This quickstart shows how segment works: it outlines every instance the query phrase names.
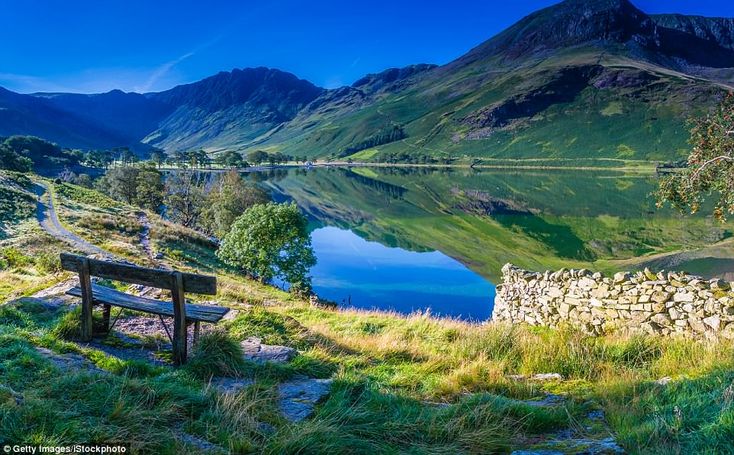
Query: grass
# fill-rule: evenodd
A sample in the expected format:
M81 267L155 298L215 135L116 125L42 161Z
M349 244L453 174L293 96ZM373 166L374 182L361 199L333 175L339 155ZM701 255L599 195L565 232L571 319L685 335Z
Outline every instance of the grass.
M66 341L78 321L75 314L46 308L31 300L0 306L0 382L25 396L21 407L10 400L0 404L0 434L8 441L20 440L51 444L85 441L132 441L137 453L172 453L184 443L170 431L175 427L238 453L252 452L271 453L392 453L412 450L421 453L501 453L542 439L544 434L565 428L596 406L602 407L623 445L634 453L695 453L694 448L722 454L732 427L728 419L732 392L732 345L628 336L588 337L569 328L553 330L495 324L475 325L449 320L438 320L419 314L408 317L385 313L317 308L293 299L244 308L237 294L260 284L245 282L241 288L229 287L221 303L240 308L240 315L222 326L222 330L205 336L185 369L147 368ZM277 413L274 385L297 374L335 378L334 390L312 419L297 425L287 424ZM279 367L241 363L238 340L250 336L299 348L300 354L290 365ZM32 348L35 343L60 351L80 352L109 374L100 376L86 373L58 375L58 370ZM217 395L207 384L211 374L256 377L256 384L235 396ZM567 394L570 402L564 407L546 409L526 405L522 400L540 397L546 392ZM567 379L556 383L535 383L508 379L509 374L560 372ZM664 389L652 382L662 376L674 376L674 381Z
M5 251L15 266L0 273L0 297L8 302L0 306L0 441L53 445L83 442L131 443L132 453L176 453L197 452L184 433L219 446L232 453L508 453L517 448L543 447L555 432L574 426L597 437L608 431L597 425L585 430L587 412L602 408L616 437L629 453L732 453L734 382L734 347L732 343L617 335L593 338L567 327L555 330L498 324L473 324L421 314L405 316L390 313L316 307L269 286L236 275L217 261L212 242L192 231L150 216L154 248L166 252L165 264L177 269L217 274L218 302L240 312L217 329L203 336L186 367L177 369L118 357L75 341L80 316L64 307L50 307L35 299L16 298L69 275L48 276L41 269L41 255L62 248L29 224L14 228L23 235L5 240ZM278 411L278 383L301 376L335 379L330 394L311 418L297 424L286 422ZM266 365L242 361L239 342L254 335L267 343L295 347L300 354L286 365ZM106 373L62 371L38 352L37 347L81 355ZM83 210L68 225L83 231L80 221L91 214L125 220L126 210L92 208L60 196L68 211L74 203ZM254 384L234 394L218 394L209 383L213 375L255 379ZM89 238L114 234L131 251L138 249L137 236L100 225L90 228ZM529 405L526 400L542 399L547 392L567 396L564 406L547 408ZM543 382L512 379L511 374L562 373L563 381ZM606 217L602 221L619 229L626 220ZM673 379L666 387L654 382L666 375ZM125 342L110 340L107 345L125 349ZM23 395L20 404L13 393Z

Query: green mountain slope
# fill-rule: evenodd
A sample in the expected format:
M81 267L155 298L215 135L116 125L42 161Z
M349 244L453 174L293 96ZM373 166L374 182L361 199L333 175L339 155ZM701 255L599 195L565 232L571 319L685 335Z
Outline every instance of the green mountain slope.
M727 33L708 34L695 27L690 30L679 24L670 29L659 24L671 21L660 17L658 23L625 0L598 0L586 2L571 0L533 14L453 62L412 77L357 108L340 97L300 115L264 143L275 149L320 156L335 155L393 125L401 125L408 138L355 154L355 159L379 159L392 153L415 155L490 157L597 157L631 159L670 159L683 153L686 137L685 118L709 107L723 92L734 85L734 56Z

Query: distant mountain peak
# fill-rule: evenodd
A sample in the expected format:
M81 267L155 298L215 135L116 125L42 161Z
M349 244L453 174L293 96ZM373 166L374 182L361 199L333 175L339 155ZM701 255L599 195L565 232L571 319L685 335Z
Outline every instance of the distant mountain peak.
M417 75L433 69L438 66L434 64L414 64L400 68L390 68L378 73L368 74L353 83L351 87L361 90L368 93L371 93L387 89L399 88L405 85L405 81Z

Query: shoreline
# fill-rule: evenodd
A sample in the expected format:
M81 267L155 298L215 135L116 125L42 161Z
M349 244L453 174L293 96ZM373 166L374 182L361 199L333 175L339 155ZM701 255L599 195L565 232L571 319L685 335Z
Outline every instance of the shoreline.
M305 164L290 163L273 165L262 165L243 168L233 168L212 166L199 168L183 168L176 166L162 166L157 169L164 171L169 171L186 169L204 172L225 172L231 170L243 173L260 172L283 169L344 168L361 167L370 168L407 168L440 169L472 169L477 170L481 169L494 170L542 170L565 171L609 171L646 174L654 174L658 163L645 161L638 166L569 166L558 165L502 164L429 164L407 163L361 162L315 162L309 165ZM518 160L520 161L540 161L543 159Z

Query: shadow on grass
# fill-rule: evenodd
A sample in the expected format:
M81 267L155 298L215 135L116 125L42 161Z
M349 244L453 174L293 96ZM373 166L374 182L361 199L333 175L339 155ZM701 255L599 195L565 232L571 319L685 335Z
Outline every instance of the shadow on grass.
M650 454L672 454L703 453L734 454L734 372L728 368L703 374L696 378L675 380L664 386L653 382L622 382L606 387L597 394L606 411L609 423L617 433L619 442L631 453Z

